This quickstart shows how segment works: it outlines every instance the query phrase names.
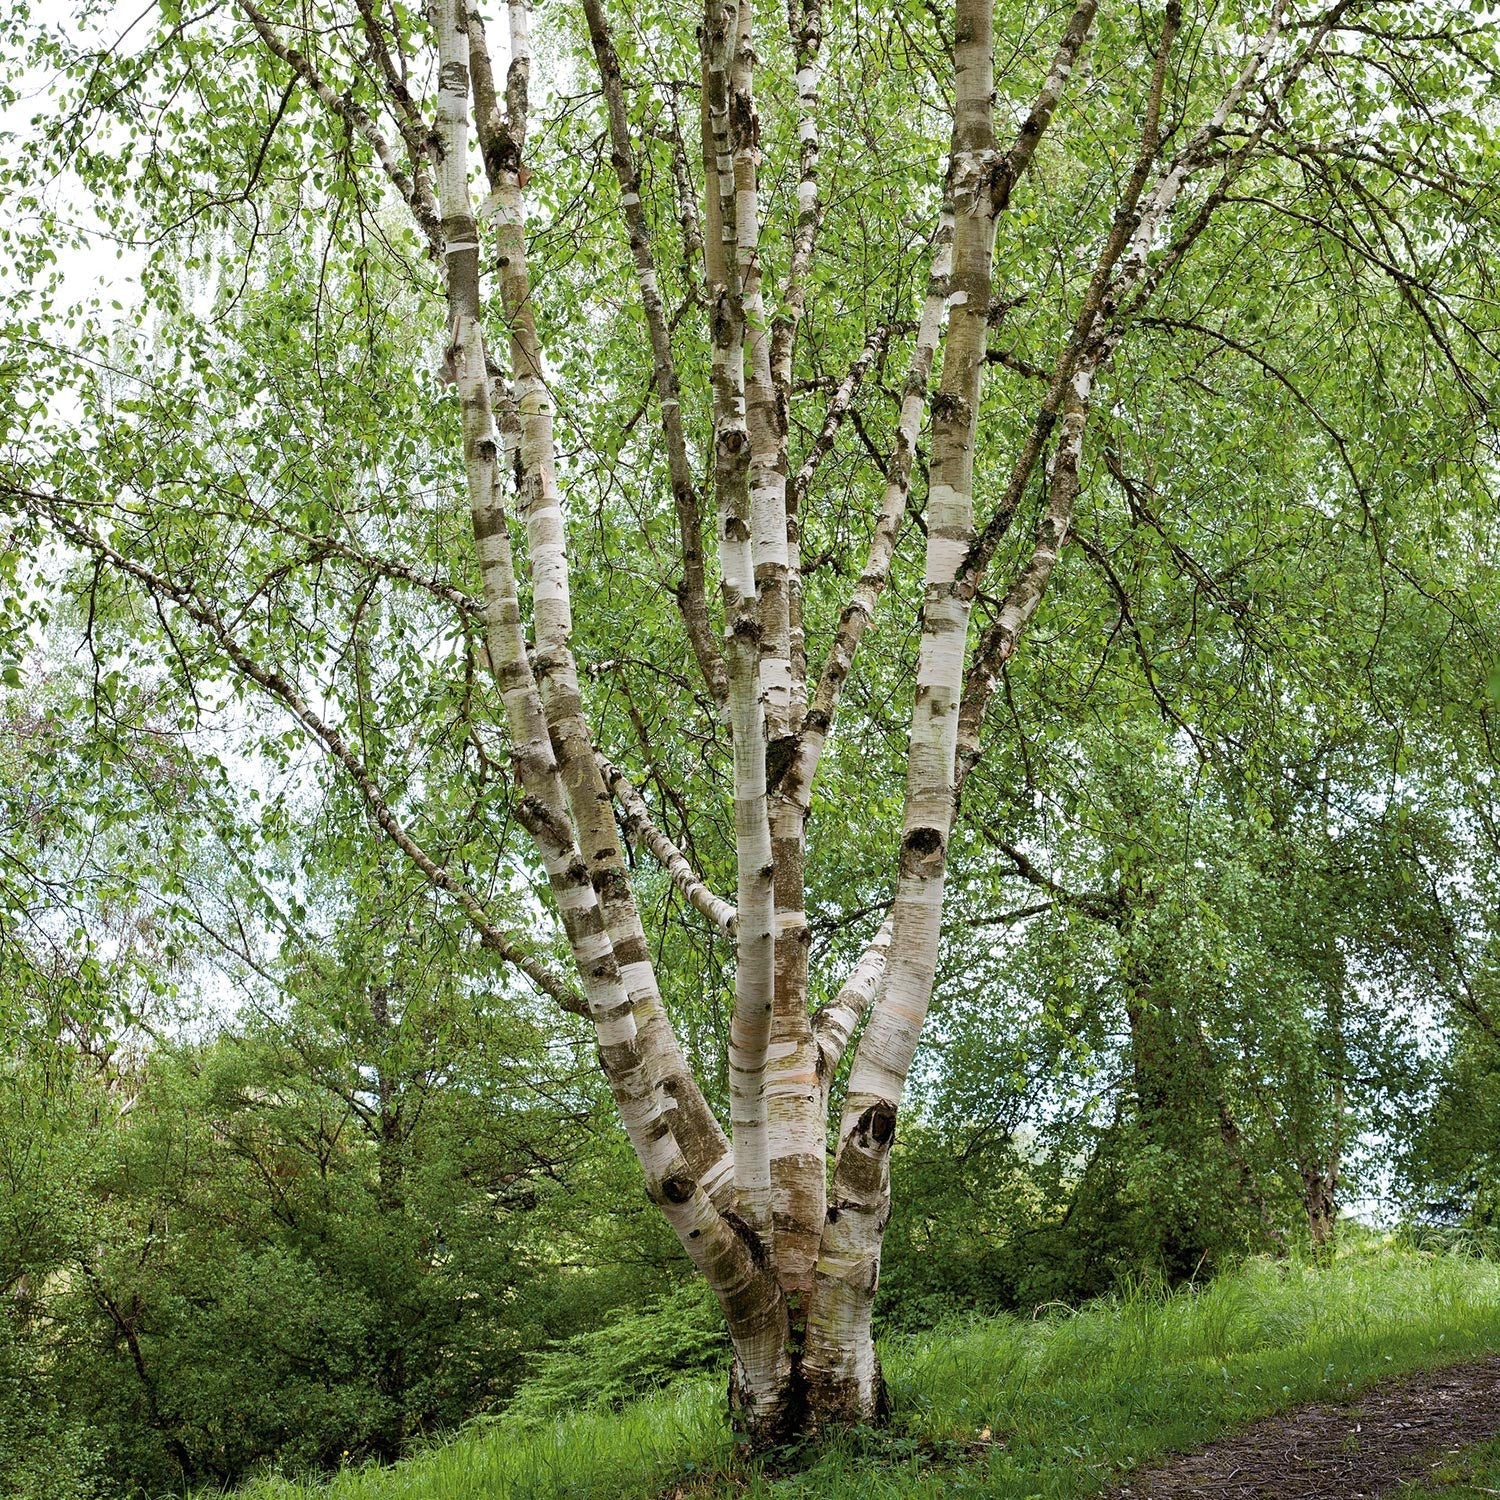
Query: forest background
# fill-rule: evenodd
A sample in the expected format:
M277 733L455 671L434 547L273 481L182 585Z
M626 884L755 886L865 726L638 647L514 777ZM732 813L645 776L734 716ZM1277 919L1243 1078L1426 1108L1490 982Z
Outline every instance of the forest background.
M450 325L418 230L400 217L354 111L380 66L381 12L288 7L272 16L341 78L334 110L240 9L59 12L14 4L5 31L8 141L0 377L0 1292L0 1491L27 1497L137 1496L399 1454L478 1415L615 1402L677 1372L728 1367L722 1317L646 1192L585 1020L552 1003L568 958L525 819L480 623ZM1075 461L1078 499L1024 647L1005 661L947 847L946 914L931 1006L893 1143L876 1331L927 1330L979 1312L1075 1303L1133 1282L1202 1283L1249 1254L1331 1256L1348 1213L1486 1247L1500 1188L1496 573L1496 43L1485 15L1446 5L1363 5L1301 16L1333 37L1295 96L1268 75L1206 174L1256 143L1192 237L1179 230L1218 189L1187 200L1140 267L1159 292L1109 352ZM580 8L537 7L526 235L564 482L578 665L599 749L638 783L619 802L621 841L672 1021L711 1107L729 1119L736 949L702 893L737 890L728 723L695 623L627 200L643 201L684 386L711 387L717 334L703 263L698 40L669 7L613 17L622 93ZM807 15L821 26L818 258L797 317L789 471L803 491L800 572L809 656L833 653L895 463L944 193L953 18L917 5L798 7L762 41L763 166L769 275L785 305L804 207ZM1270 16L1209 5L1093 15L1076 77L1005 214L994 296L984 313L977 493L1000 489L1088 281L1156 96L1163 171ZM908 765L935 403L926 403L891 526L890 572L819 775L805 889L813 1004L835 1002L891 909ZM1071 16L1000 5L994 16L1000 109L1022 119ZM448 885L386 838L378 805L266 674L335 726ZM1057 457L1025 479L1001 561L1023 571L1054 500ZM619 174L616 97L642 150L634 189ZM686 443L704 495L714 489L713 422ZM77 266L119 248L119 271L80 295ZM425 40L422 18L395 7L389 33ZM977 591L978 636L1009 602ZM655 833L692 871L664 869Z

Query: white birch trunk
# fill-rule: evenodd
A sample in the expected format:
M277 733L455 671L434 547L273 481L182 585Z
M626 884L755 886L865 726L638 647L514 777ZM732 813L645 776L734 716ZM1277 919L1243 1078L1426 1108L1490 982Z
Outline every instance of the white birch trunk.
M889 1159L899 1101L928 1005L937 964L944 882L944 856L953 813L952 778L969 609L954 585L973 538L973 454L989 311L991 267L996 214L986 191L986 169L994 154L991 16L986 0L960 0L957 13L956 94L949 181L954 227L949 319L940 392L934 404L923 622L910 736L905 814L890 948L882 991L855 1055L839 1130L833 1182L809 1315L805 1363L812 1401L824 1421L876 1417L885 1399L870 1328L882 1237L889 1212Z
M598 1042L600 1060L652 1196L715 1292L734 1331L738 1358L754 1399L788 1385L786 1302L757 1245L718 1210L709 1193L720 1173L717 1157L693 1170L678 1135L702 1145L699 1133L666 1113L682 1114L682 1099L664 1095L659 1074L668 1030L648 962L635 964L638 994L632 995L618 948L631 952L638 937L627 885L616 891L622 931L618 942L609 928L594 874L575 834L575 819L593 829L595 862L614 845L614 825L601 829L600 800L571 789L553 751L553 739L566 748L581 719L570 649L565 548L550 451L550 410L536 394L541 364L529 315L513 341L512 356L529 372L531 399L520 412L521 438L536 466L530 503L532 558L550 579L546 599L537 598L538 657L554 653L552 703L547 706L527 656L500 487L499 446L479 318L477 231L468 190L469 43L462 0L439 0L435 15L440 60L442 152L440 187L457 379L464 413L465 450L476 541L485 581L489 655L500 685L526 796L523 814L540 851L584 987ZM501 243L522 252L511 259L513 290L526 297L518 176L501 161L499 193ZM592 773L571 766L581 788L603 780L585 734L570 759L587 754ZM513 7L512 61L525 57L524 8ZM655 1049L637 1018L658 1029Z
M955 762L972 590L964 576L976 538L972 489L996 221L1050 119L1094 16L1095 0L1083 0L1074 13L1034 108L1006 156L996 152L993 125L992 14L985 0L958 0L955 31L956 88L948 192L952 205L953 241L947 334L939 393L934 401L922 631L908 750L907 786L897 889L891 915L890 949L872 1012L856 1051L839 1128L833 1180L808 1323L804 1369L815 1421L865 1420L879 1415L885 1395L870 1333L882 1238L890 1211L889 1174L897 1111L931 997L939 950L947 846L955 810Z
M741 160L731 116L745 101L731 98L740 21L736 7L710 0L705 29L705 167L711 165L704 261L714 310L713 377L716 492L733 764L737 870L736 974L728 1062L736 1208L755 1233L768 1241L771 1234L771 1174L769 1133L764 1083L774 1004L774 902L772 849L766 781L766 710L761 681L761 620L753 543L749 471L753 453L746 417L745 328L742 276L745 265L736 250L741 225L754 229L743 195L754 190L753 164Z

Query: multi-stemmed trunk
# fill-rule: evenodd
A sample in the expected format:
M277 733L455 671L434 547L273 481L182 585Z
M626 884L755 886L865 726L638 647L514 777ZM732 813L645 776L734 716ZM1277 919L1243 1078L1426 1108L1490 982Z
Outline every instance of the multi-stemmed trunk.
M787 412L806 392L793 377L822 218L818 174L824 22L820 0L792 0L788 13L797 84L798 181L784 276L769 288L761 255L760 134L754 90L757 46L750 0L708 0L701 35L701 204L685 157L675 164L685 243L699 245L713 368L701 427L712 427L713 545L707 543L670 321L661 296L622 78L602 0L584 0L640 305L681 550L678 596L687 641L732 742L736 900L711 891L626 775L602 756L574 656L569 554L549 387L533 304L523 190L531 57L526 0L508 4L508 73L495 78L478 0L435 0L429 9L438 87L435 121L408 89L407 59L418 44L394 14L359 0L362 60L385 111L379 118L320 74L311 48L291 45L253 0L235 0L264 46L365 147L408 205L445 280L449 371L461 405L465 477L483 593L484 648L510 737L520 822L533 841L577 972L569 981L491 920L486 902L405 827L347 737L243 643L213 601L125 556L83 527L69 536L172 602L216 640L235 670L280 702L347 772L378 828L466 915L486 947L595 1029L599 1059L651 1195L722 1306L734 1347L732 1403L754 1443L882 1414L885 1397L871 1330L898 1114L937 973L948 849L964 780L979 758L987 702L1047 589L1071 525L1094 386L1134 318L1189 251L1349 0L1302 24L1279 70L1270 68L1286 0L1206 120L1167 161L1159 158L1161 104L1181 9L1168 0L1155 41L1136 152L1075 316L1039 380L1034 418L997 496L976 516L974 476L990 330L996 228L1049 125L1092 26L1098 0L1077 0L1027 113L1005 145L995 141L991 6L986 0L957 0L951 143L927 286L861 573L813 676L803 624L801 526L860 379L894 336L881 327L826 404L816 440L793 470ZM828 1004L811 1014L805 879L814 785L846 683L889 576L924 421L931 419L923 587L899 854L888 914ZM735 953L727 1132L704 1096L673 1029L621 845L624 836L654 858ZM987 576L1039 468L1044 474L1040 515L1007 580ZM1169 217L1187 182L1211 167L1215 185L1169 235ZM513 499L525 528L529 588L519 582L506 509ZM830 1162L828 1103L843 1068L848 1074ZM487 335L492 273L508 348ZM474 134L488 196L476 207L469 150ZM993 594L991 617L970 646L970 611ZM716 556L720 608L708 597Z

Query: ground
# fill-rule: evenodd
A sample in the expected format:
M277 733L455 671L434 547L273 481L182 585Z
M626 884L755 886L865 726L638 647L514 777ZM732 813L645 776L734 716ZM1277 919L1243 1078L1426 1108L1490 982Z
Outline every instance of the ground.
M1329 1266L1259 1258L1176 1292L1145 1284L1073 1309L1053 1302L1019 1314L971 1315L934 1329L886 1339L882 1351L894 1399L894 1422L878 1432L863 1428L807 1453L746 1465L725 1425L723 1376L693 1375L619 1405L600 1400L543 1419L503 1412L431 1442L397 1465L358 1464L331 1476L258 1477L237 1490L235 1500L847 1500L1179 1500L1188 1496L1391 1496L1395 1500L1472 1500L1499 1493L1500 1433L1500 1261L1421 1250L1371 1237L1353 1243Z
M1309 1405L1256 1423L1228 1437L1142 1473L1110 1493L1110 1500L1343 1500L1398 1494L1402 1499L1500 1494L1480 1481L1493 1477L1500 1446L1490 1441L1500 1435L1500 1356L1385 1381L1348 1403Z

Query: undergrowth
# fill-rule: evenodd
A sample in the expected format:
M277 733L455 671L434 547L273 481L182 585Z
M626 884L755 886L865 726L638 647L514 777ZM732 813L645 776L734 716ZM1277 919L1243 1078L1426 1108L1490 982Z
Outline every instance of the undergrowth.
M774 1496L778 1500L916 1500L920 1497L986 1496L1001 1500L1058 1500L1088 1494L1134 1466L1285 1406L1342 1396L1389 1374L1442 1364L1500 1347L1500 1264L1451 1253L1364 1246L1323 1267L1255 1260L1205 1285L1168 1293L1144 1284L1076 1310L1052 1305L1026 1317L980 1318L888 1342L881 1351L896 1414L887 1430L854 1432L810 1451L755 1465L739 1460L723 1418L723 1380L698 1374L626 1405L542 1419L519 1412L479 1423L391 1468L362 1467L317 1482L268 1476L240 1489L237 1500L649 1500L653 1497Z

